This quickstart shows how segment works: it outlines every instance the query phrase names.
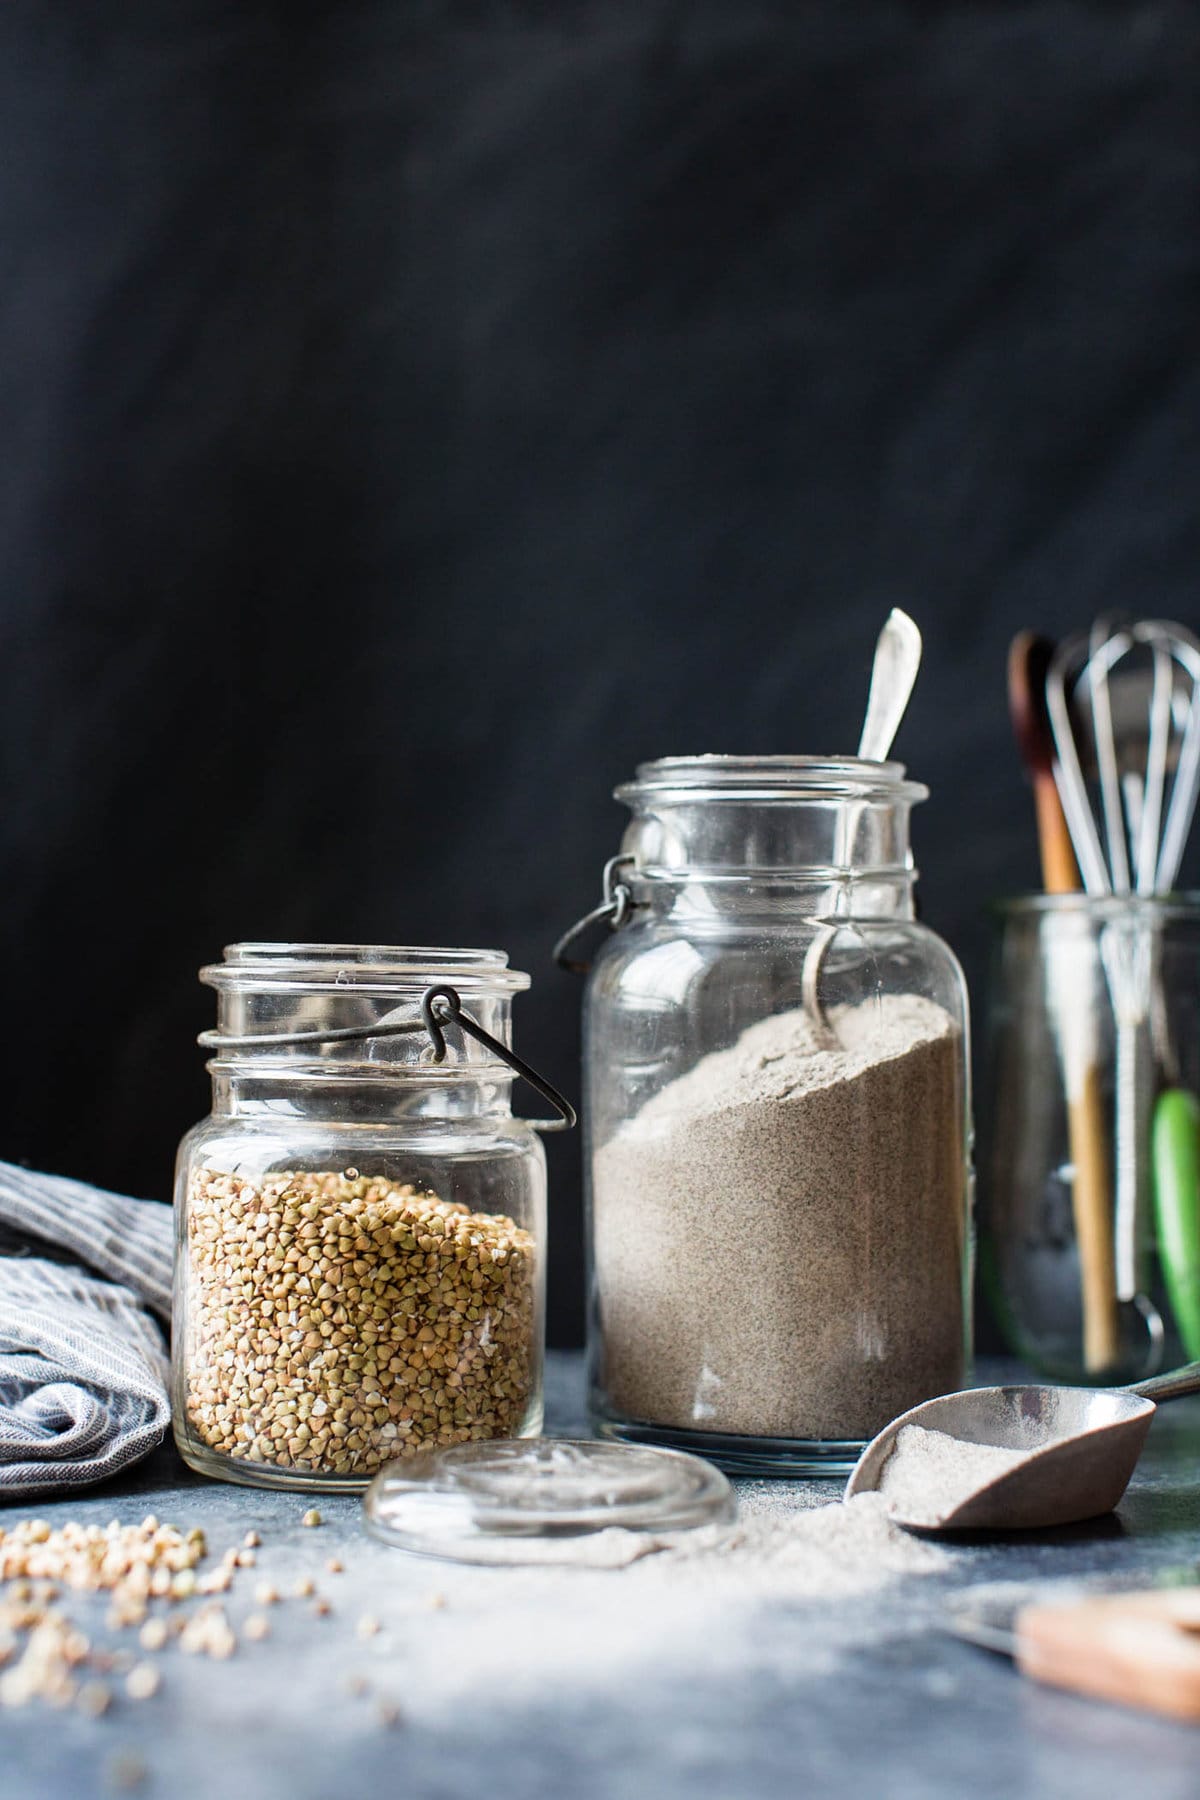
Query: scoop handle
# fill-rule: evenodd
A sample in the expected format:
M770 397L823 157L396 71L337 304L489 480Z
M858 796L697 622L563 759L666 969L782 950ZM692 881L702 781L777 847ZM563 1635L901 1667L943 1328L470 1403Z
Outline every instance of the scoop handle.
M1195 1361L1176 1369L1128 1386L1122 1390L1159 1403L1176 1398L1200 1392L1200 1361Z

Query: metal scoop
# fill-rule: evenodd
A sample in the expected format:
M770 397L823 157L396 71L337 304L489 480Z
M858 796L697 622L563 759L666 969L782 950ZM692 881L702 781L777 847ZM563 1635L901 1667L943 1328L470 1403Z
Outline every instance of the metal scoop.
M888 1425L865 1449L848 1481L845 1498L878 1490L901 1428L914 1425L967 1443L1026 1453L1022 1460L933 1515L909 1518L894 1510L890 1515L899 1525L927 1532L1047 1529L1096 1517L1112 1510L1120 1500L1138 1461L1157 1403L1200 1391L1200 1361L1129 1387L1109 1390L1032 1385L982 1388L936 1397L910 1410Z

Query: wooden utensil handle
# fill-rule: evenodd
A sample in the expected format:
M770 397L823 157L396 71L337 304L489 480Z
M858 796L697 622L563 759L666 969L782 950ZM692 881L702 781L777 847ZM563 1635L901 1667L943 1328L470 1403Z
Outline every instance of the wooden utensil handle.
M1034 776L1034 791L1043 887L1048 894L1065 894L1079 891L1081 885L1077 863L1061 801L1052 772L1044 769Z
M1072 1186L1073 1213L1081 1273L1084 1367L1089 1374L1100 1376L1117 1364L1121 1350L1106 1125L1098 1070L1093 1064L1086 1069L1080 1091L1068 1100L1069 1149L1074 1171ZM1080 891L1079 871L1056 782L1050 769L1038 770L1033 777L1043 885L1047 894L1062 895ZM1080 1006L1089 1004L1086 994L1078 996Z
M1094 1064L1086 1069L1080 1093L1068 1101L1069 1147L1074 1171L1072 1189L1074 1219L1081 1274L1085 1369L1091 1374L1100 1375L1116 1366L1120 1352L1120 1331L1115 1276L1115 1260L1105 1118L1099 1071Z
M1023 1673L1050 1685L1187 1720L1200 1722L1200 1587L1184 1588L1100 1597L1066 1604L1032 1605L1016 1616L1016 1661Z

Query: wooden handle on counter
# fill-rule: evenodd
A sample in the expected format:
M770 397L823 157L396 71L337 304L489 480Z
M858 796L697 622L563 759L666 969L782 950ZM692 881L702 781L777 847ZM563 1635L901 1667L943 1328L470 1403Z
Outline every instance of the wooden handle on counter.
M1022 1609L1016 1620L1016 1664L1027 1675L1053 1686L1190 1721L1200 1721L1200 1587L1186 1587L1094 1598L1070 1603L1035 1605Z

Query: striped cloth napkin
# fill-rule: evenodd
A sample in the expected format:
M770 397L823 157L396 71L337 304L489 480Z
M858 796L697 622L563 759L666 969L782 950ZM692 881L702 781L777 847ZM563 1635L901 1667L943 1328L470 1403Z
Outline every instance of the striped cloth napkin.
M0 1498L75 1488L105 1479L137 1462L162 1440L170 1420L166 1339L151 1313L170 1319L173 1232L171 1208L112 1194L73 1180L34 1172L0 1161Z

